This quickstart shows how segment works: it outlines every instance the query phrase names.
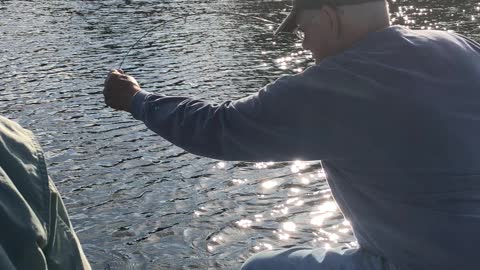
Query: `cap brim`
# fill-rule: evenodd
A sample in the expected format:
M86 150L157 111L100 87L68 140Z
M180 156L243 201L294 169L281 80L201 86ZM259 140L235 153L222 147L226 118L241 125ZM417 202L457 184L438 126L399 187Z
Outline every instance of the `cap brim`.
M276 30L274 33L274 36L276 36L280 33L291 33L297 28L296 19L296 14L295 10L292 10L288 16L284 19L280 25Z

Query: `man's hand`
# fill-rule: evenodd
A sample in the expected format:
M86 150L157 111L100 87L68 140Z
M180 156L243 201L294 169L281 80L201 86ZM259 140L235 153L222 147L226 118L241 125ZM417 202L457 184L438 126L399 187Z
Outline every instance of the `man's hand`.
M123 71L118 69L119 70L112 70L108 75L105 81L103 93L104 95L106 105L114 109L126 111L131 113L131 104L133 97L136 93L140 91L140 86L136 80L132 76L126 75Z

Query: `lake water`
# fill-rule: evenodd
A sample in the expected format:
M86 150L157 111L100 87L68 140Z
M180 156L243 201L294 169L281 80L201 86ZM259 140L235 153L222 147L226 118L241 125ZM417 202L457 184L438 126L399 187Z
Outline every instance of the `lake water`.
M341 246L354 247L356 243L348 223L342 216L332 199L319 162L263 163L222 162L189 154L155 135L127 114L114 111L103 106L102 88L105 76L110 69L117 68L128 48L148 29L173 16L196 15L160 26L134 49L126 59L123 68L138 79L144 89L159 93L190 96L216 102L243 97L254 92L283 74L294 74L313 64L309 53L302 51L299 41L293 37L274 40L271 32L278 25L227 13L241 13L264 18L279 23L283 18L291 1L180 0L158 1L148 0L106 1L34 1L0 0L0 113L34 131L44 148L51 175L62 194L86 254L94 269L237 269L246 258L261 250L298 245L329 248ZM456 31L480 41L480 1L424 1L397 0L391 4L392 22L417 29L428 28ZM199 14L212 11L220 13Z

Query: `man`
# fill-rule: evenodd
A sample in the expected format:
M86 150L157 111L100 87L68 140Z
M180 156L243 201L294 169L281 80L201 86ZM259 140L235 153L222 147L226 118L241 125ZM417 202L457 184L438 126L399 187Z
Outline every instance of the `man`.
M174 97L144 92L133 78L117 70L110 73L105 83L104 93L107 105L113 108L128 111L161 136L192 153L217 159L254 161L277 160L322 160L334 198L351 224L360 248L346 251L299 248L264 252L248 260L241 269L261 269L407 269L411 270L440 269L478 269L477 245L480 241L480 77L480 44L459 35L438 31L416 31L398 26L390 26L387 3L383 0L296 0L292 11L276 32L301 30L304 34L303 47L313 53L316 64L298 75L282 77L252 96L216 105L183 97Z
M60 196L53 182L48 176L42 150L30 131L23 129L17 124L0 116L0 270L90 270L91 268L85 256L71 224L67 212Z

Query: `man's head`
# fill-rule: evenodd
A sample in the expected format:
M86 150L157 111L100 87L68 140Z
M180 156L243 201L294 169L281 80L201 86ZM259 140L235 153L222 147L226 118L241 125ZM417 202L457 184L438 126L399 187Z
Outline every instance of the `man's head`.
M323 59L328 56L334 55L352 46L355 42L364 37L368 33L382 29L390 25L388 6L385 0L293 0L293 8L289 15L275 32L276 35L282 32L296 32L302 34L304 49L311 51L317 64Z

